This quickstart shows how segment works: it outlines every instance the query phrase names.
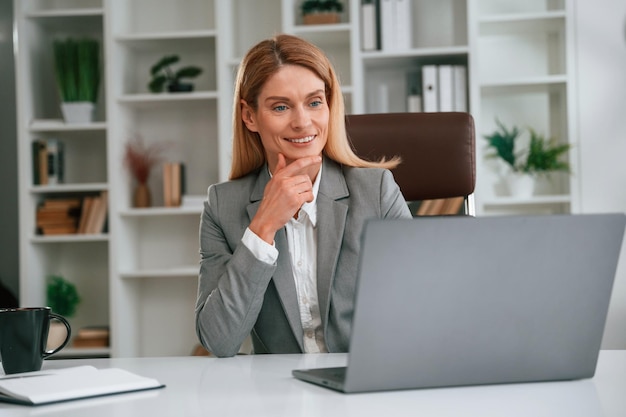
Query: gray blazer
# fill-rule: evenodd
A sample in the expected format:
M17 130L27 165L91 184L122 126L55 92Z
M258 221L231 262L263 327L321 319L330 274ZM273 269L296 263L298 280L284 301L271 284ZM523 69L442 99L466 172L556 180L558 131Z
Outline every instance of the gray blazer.
M290 259L285 229L278 231L275 237L275 245L279 253L277 261L273 266L260 261L240 242L244 232L258 208L266 185L270 178L266 166L243 178L210 186L201 219L200 234L200 253L201 257L196 315L196 330L201 343L216 356L231 356L236 354L245 338L251 334L255 353L303 353L303 334ZM360 238L364 223L368 218L382 218L411 217L410 211L390 171L376 168L355 168L342 166L325 157L317 200L318 219L317 282L318 297L326 344L329 352L344 352L348 351L360 246Z

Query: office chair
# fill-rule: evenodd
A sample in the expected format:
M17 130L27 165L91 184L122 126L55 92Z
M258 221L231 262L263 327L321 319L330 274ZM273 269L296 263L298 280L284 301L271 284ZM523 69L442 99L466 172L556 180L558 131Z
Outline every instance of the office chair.
M355 151L360 157L370 160L377 160L383 156L390 158L397 155L402 158L402 163L392 171L397 182L407 202L423 202L462 197L464 204L463 214L475 216L475 210L473 196L476 178L475 151L475 131L473 118L470 114L457 112L442 112L438 113L398 113L346 115L346 129Z

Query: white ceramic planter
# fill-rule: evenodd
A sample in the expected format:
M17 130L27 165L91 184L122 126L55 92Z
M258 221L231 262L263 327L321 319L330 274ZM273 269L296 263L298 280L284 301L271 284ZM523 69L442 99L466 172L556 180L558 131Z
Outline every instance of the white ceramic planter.
M535 182L535 178L531 175L518 173L510 173L506 179L509 191L512 197L521 198L528 198L534 195Z
M94 103L90 102L71 102L67 103L62 103L61 107L65 122L69 124L78 124L91 123L94 118L94 111L95 107Z

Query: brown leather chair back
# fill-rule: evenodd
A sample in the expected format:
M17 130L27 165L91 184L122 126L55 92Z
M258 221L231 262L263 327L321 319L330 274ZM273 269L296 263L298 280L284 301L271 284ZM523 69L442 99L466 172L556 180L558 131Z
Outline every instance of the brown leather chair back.
M407 202L456 197L468 198L474 191L476 178L475 151L475 131L473 118L470 114L457 112L441 112L439 113L395 113L350 115L346 116L346 124L347 132L357 155L369 160L377 160L384 156L388 158L398 155L402 158L402 163L392 172Z

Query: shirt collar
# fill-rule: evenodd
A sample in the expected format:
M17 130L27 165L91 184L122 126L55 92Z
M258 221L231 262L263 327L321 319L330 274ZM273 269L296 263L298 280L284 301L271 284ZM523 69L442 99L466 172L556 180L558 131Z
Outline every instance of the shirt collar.
M312 190L314 198L312 202L307 202L302 205L300 212L304 212L309 218L311 222L314 227L316 226L317 214L317 206L316 202L320 184L320 180L322 175L322 167L320 164L320 169L313 184Z

